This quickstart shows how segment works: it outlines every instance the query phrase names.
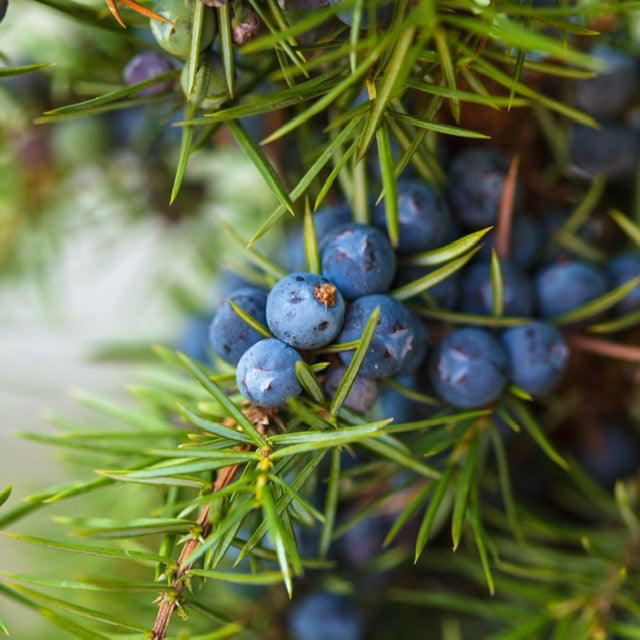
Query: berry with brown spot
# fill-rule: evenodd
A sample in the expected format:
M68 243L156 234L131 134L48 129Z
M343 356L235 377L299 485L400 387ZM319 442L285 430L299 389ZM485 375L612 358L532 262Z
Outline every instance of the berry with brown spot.
M275 336L287 344L299 349L313 349L327 345L335 338L342 326L345 310L344 300L334 283L319 275L303 272L294 272L281 279L273 288L267 297L266 314L267 324Z

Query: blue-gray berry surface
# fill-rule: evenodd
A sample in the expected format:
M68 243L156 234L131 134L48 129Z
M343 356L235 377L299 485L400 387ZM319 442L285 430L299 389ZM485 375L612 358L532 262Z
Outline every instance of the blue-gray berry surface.
M318 209L313 215L313 219L317 243L320 247L326 236L335 228L351 221L351 209L348 203L341 203L334 205ZM286 263L290 271L304 271L306 268L306 261L304 241L304 232L301 225L297 225L294 229L289 232L287 236L286 251Z
M443 244L451 226L451 217L446 202L433 188L418 180L410 180L406 179L398 181L398 206L399 240L397 251L401 253L408 253L424 251L435 248ZM376 227L387 233L385 200L383 200L373 209L373 222Z
M318 591L314 591L300 599L293 601L288 617L287 624L292 640L362 640L364 636L364 620L354 604L345 597Z
M616 481L631 476L637 472L640 461L640 450L637 440L634 436L635 429L631 426L614 422L606 422L581 435L575 454L579 462L593 479L604 487L609 490L613 487Z
M526 324L508 328L501 334L501 341L508 356L510 369L510 376L513 383L534 396L548 392L555 388L562 378L568 362L569 349L561 333L555 326L544 322L536 321Z
M597 45L592 48L591 53L608 67L593 77L573 81L573 97L575 106L598 119L616 117L621 113L636 91L638 83L638 76L634 57L616 49L607 46Z
M296 350L277 339L264 339L257 342L244 353L237 364L236 379L240 391L244 397L255 404L265 407L277 407L286 403L288 399L295 397L301 393L302 389L295 371L295 364L302 359Z
M211 358L209 352L209 333L211 320L210 316L195 315L188 320L180 332L175 345L175 349L194 359L207 364L211 364Z
M212 321L209 333L209 337L212 348L217 355L230 364L235 365L246 350L264 337L243 321L230 304L231 301L261 324L266 325L266 313L267 293L262 289L251 287L244 287L228 295L223 301Z
M434 285L424 292L411 298L406 302L416 302L422 299L432 300L439 306L449 309L453 309L458 303L460 284L460 271L456 271L443 280ZM396 276L392 285L392 289L398 288L413 282L427 275L436 269L435 268L416 266L400 266L396 272Z
M484 315L492 313L494 298L494 294L491 275L491 261L483 260L473 263L463 274L461 300L461 309L465 312ZM534 297L533 288L528 276L510 263L503 261L500 266L502 270L504 315L509 316L528 316L534 311Z
M606 293L608 289L608 277L602 270L595 266L579 260L571 260L546 267L537 273L534 280L534 286L538 303L539 312L542 317L551 317L572 311L577 308Z
M411 312L410 314L414 336L411 350L408 354L398 375L406 375L413 374L421 369L426 357L428 349L428 344L429 337L427 327L425 323L421 318Z
M452 331L435 346L430 359L429 370L431 386L441 399L458 408L478 408L497 400L503 392L508 380L508 361L505 351L497 339L486 330L474 327L463 327Z
M613 257L607 265L607 269L611 282L611 287L614 288L621 286L633 278L640 276L640 250L630 250L618 254ZM617 310L623 313L630 312L640 308L640 284L637 284L616 306Z
M132 58L125 67L123 73L124 80L127 85L131 85L139 83L161 75L175 69L172 62L167 56L155 51L143 51ZM172 88L173 81L168 79L139 91L137 95L144 96L154 95L162 93Z
M360 374L371 378L378 379L395 375L402 371L407 360L416 347L415 338L414 321L409 311L399 302L383 294L374 294L359 298L353 301L347 310L342 330L335 342L348 342L360 339L367 323L376 306L380 308L380 315L372 341L363 361ZM353 351L340 352L340 357L347 365L353 359Z
M460 223L470 229L478 229L489 226L495 223L505 179L509 169L509 159L498 150L483 147L466 149L454 157L448 173L448 195L454 215ZM518 194L518 189L516 190L516 202Z
M295 272L282 278L272 289L267 297L266 310L266 321L273 334L288 345L301 349L312 349L328 345L341 330L345 312L345 303L337 287L326 278L313 273Z
M603 123L601 127L597 129L576 124L572 129L569 137L570 171L577 177L587 180L593 179L596 175L601 174L612 180L621 181L628 181L632 179L640 161L640 133L629 128L622 123L616 121Z
M358 412L365 414L369 412L375 403L378 396L378 383L374 380L358 374L344 402L344 406ZM323 385L324 389L332 399L344 377L346 370L346 366L333 366L327 370Z
M349 300L375 293L383 293L388 291L395 273L396 263L395 253L387 237L373 226L355 223L351 223L339 227L327 235L321 249L322 273L338 286L343 296Z
M380 418L383 419L391 418L395 424L425 419L429 417L433 414L433 407L410 397L405 393L403 393L383 383L379 393L379 398ZM410 391L421 391L422 374L397 375L393 380Z
M511 264L520 269L527 269L532 266L542 249L544 241L544 223L529 214L514 214L510 230L508 253L507 259ZM495 246L495 231L491 229L483 238L483 244L477 254L478 258L490 259L492 250Z
M393 0L377 0L377 4L380 5L376 10L375 17L377 26L388 26L391 21L393 14ZM341 21L347 25L351 26L353 21L353 4L351 8L339 11L337 15ZM369 15L369 11L367 7L367 0L363 4L363 10L360 24L360 28L364 29L369 28L372 22ZM329 5L334 6L338 5L344 0L329 0Z

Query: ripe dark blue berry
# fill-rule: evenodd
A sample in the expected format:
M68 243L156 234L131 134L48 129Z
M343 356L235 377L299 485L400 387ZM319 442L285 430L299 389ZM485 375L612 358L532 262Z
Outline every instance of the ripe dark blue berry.
M580 435L580 441L575 454L577 459L591 477L605 488L611 489L617 480L625 478L637 472L640 459L640 452L637 440L633 433L625 425L613 422L599 425L597 429L592 429Z
M155 51L143 51L132 58L124 69L123 74L125 83L130 86L158 76L166 73L174 69L172 62L169 58ZM171 89L173 83L171 78L160 83L151 86L138 92L139 96L145 96L159 94Z
M251 287L245 287L230 294L225 298L212 321L209 336L212 348L217 355L227 362L233 365L237 364L240 358L247 349L264 337L244 322L234 310L230 303L232 301L245 312L262 324L266 324L266 312L267 295L264 290Z
M321 251L322 273L337 285L343 296L348 300L375 293L383 293L388 291L395 273L396 261L395 254L387 237L373 226L355 223L350 223L340 227L326 236Z
M632 179L640 159L640 135L621 124L613 122L604 124L598 129L578 125L574 126L570 134L569 147L572 164L570 170L578 177L586 179L592 179L598 174L606 175L609 179L622 181Z
M337 541L335 552L341 565L349 567L361 567L370 562L383 551L385 537L393 525L395 518L392 514L374 513L356 520ZM346 514L345 520L356 515L352 514Z
M4 18L6 14L8 7L9 1L7 0L0 0L0 20L1 22Z
M446 203L434 189L418 180L400 180L398 185L399 243L397 249L398 253L409 253L429 250L439 246L444 243L449 231L451 224L450 214ZM383 199L373 210L373 221L376 227L387 233L386 216L386 207Z
M584 79L574 80L573 85L573 97L575 106L582 110L599 119L615 117L620 114L635 92L637 87L636 59L614 48L599 45L592 48L591 54L606 64L608 68L593 77Z
M425 292L439 305L447 309L453 309L457 304L459 296L459 290L460 272L456 271L445 279L430 288ZM392 289L406 285L427 275L434 270L433 268L414 266L403 266L398 268ZM421 299L424 295L420 294L411 298L410 301L414 302Z
M327 345L334 339L341 329L345 311L345 303L336 286L326 278L312 273L295 272L284 277L273 287L268 296L266 306L266 321L273 334L288 345L301 349L313 349Z
M236 379L239 389L243 396L255 404L266 407L276 407L285 404L287 400L300 394L302 390L295 371L295 363L302 360L300 355L294 349L277 339L263 339L251 346L242 356L237 364Z
M534 396L550 391L560 382L567 365L569 354L569 349L562 335L554 325L539 321L509 328L502 333L501 340L509 359L510 375L512 382Z
M175 349L198 361L205 363L210 363L211 359L208 351L209 343L209 333L211 320L210 316L202 316L199 315L191 317L181 331L176 342Z
M402 371L407 359L415 348L415 340L414 321L409 311L399 302L383 294L375 294L362 297L353 301L347 310L342 331L337 338L336 342L348 342L360 339L368 320L376 307L380 307L380 315L372 341L363 361L360 374L371 378L378 379L395 375ZM352 361L353 351L340 352L341 359L347 364Z
M544 233L539 220L528 214L516 214L512 221L509 238L508 261L514 266L520 269L528 269L539 255L544 241ZM495 231L491 230L483 238L483 244L477 255L480 258L490 259L491 251L495 246Z
M573 310L606 293L608 289L608 279L605 273L596 266L577 260L571 260L546 267L536 274L534 284L540 315L544 317L550 317L562 314Z
M427 327L424 321L414 313L410 314L414 336L412 347L404 362L399 375L407 375L416 373L422 366L426 357L428 349L428 334Z
M320 209L314 213L313 218L314 225L318 246L321 246L326 236L334 229L351 221L351 211L350 207L346 202ZM286 250L287 251L286 260L290 271L305 271L306 264L303 228L298 224L288 235Z
M470 229L478 229L494 224L497 214L504 182L509 169L509 159L498 151L488 148L470 148L461 152L454 157L448 173L449 184L448 195L454 214L459 222Z
M613 256L608 265L607 269L611 282L612 289L618 287L634 278L640 276L640 250L630 250ZM623 313L630 312L640 308L640 284L632 289L617 305L617 310Z
M358 374L344 402L344 406L358 412L365 414L369 412L375 403L378 396L378 385L376 381L370 378ZM323 385L325 390L332 399L344 377L347 368L343 366L333 366L327 372Z
M285 0L285 8L292 10L314 10L322 8L328 6L330 0Z
M391 21L393 14L393 3L389 0L378 0L377 4L385 6L379 6L376 10L376 22L377 26L388 26ZM338 11L338 16L341 21L347 25L351 25L353 20L353 13L352 8ZM362 28L369 28L371 21L369 15L369 11L367 7L367 1L365 0L360 26ZM334 7L344 0L329 0L329 4Z
M384 419L391 418L395 424L414 421L426 418L432 413L432 407L426 404L413 399L390 386L383 385L379 393L380 418ZM420 380L416 374L402 375L393 378L397 383L408 389L416 391L420 389Z
M491 276L491 262L483 260L475 263L463 274L461 301L461 307L463 311L476 314L492 314L494 295ZM534 298L532 285L528 277L521 271L508 262L502 262L501 267L504 291L504 316L527 316L532 313L534 306Z
M437 344L430 359L429 371L432 387L439 397L454 406L460 408L472 408L481 407L499 398L507 382L508 360L503 348L494 336L482 328L466 327L454 330Z
M288 630L293 640L361 640L364 636L364 623L360 614L353 604L344 597L317 591L309 594L293 603L287 621Z

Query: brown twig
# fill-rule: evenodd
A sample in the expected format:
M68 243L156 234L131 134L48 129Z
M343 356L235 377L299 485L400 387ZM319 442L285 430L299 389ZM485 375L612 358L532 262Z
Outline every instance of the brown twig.
M180 604L180 599L187 585L186 575L193 566L192 562L187 563L187 559L196 550L211 531L211 522L209 522L209 504L200 512L197 522L200 528L200 534L185 543L178 559L178 566L171 582L171 595L167 592L163 593L158 600L160 608L151 632L150 640L165 640L171 617ZM231 484L241 465L236 464L229 467L225 467L221 470L212 486L213 494ZM263 435L270 417L264 415L264 412L251 412L255 408L251 407L244 412ZM240 451L246 451L250 449L249 445L235 447Z
M517 178L519 166L519 156L513 156L506 178L504 180L496 222L495 239L495 250L498 257L502 260L508 260L510 253L510 236L511 232L515 199L517 187Z
M200 531L199 535L187 541L180 554L177 564L177 568L171 582L170 592L165 592L158 599L160 606L154 625L151 632L150 640L165 640L168 626L175 610L179 607L181 596L188 583L185 577L194 564L186 560L191 556L211 531L211 524L209 520L210 505L206 505L200 514L197 521ZM283 428L284 426L277 415L277 411L251 405L243 412L256 427L257 431L264 436L271 420ZM212 486L212 493L222 490L231 483L241 465L234 465L222 468ZM250 450L250 444L236 447L240 451ZM229 419L228 426L236 425L233 420Z
M640 347L618 343L610 341L578 334L569 334L566 339L570 346L592 353L617 359L634 362L640 362Z
M209 534L211 529L209 518L210 505L206 505L199 515L197 522L200 529L200 534L186 542L180 554L178 561L178 566L171 582L171 588L172 594L164 593L159 600L161 604L152 631L151 640L164 640L170 620L175 610L179 605L180 598L187 584L185 576L192 567L194 563L186 563L187 558L192 554ZM240 465L235 465L222 469L213 485L213 492L217 492L231 483Z

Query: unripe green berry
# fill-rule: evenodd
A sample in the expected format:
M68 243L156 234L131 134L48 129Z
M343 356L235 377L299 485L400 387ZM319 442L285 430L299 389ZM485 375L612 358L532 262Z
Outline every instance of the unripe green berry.
M198 69L196 73L193 87L191 92L188 91L188 64L184 65L181 75L181 86L184 94L190 102L196 104L202 109L209 110L219 107L228 97L228 90L225 78L224 70L220 56L211 51L201 53Z
M157 0L153 7L154 12L168 19L170 23L162 22L158 20L150 19L151 30L160 47L169 53L179 58L186 59L189 55L191 47L193 14L195 6L193 0ZM200 49L203 50L211 44L216 34L216 25L214 13L210 8L205 7L203 16Z

